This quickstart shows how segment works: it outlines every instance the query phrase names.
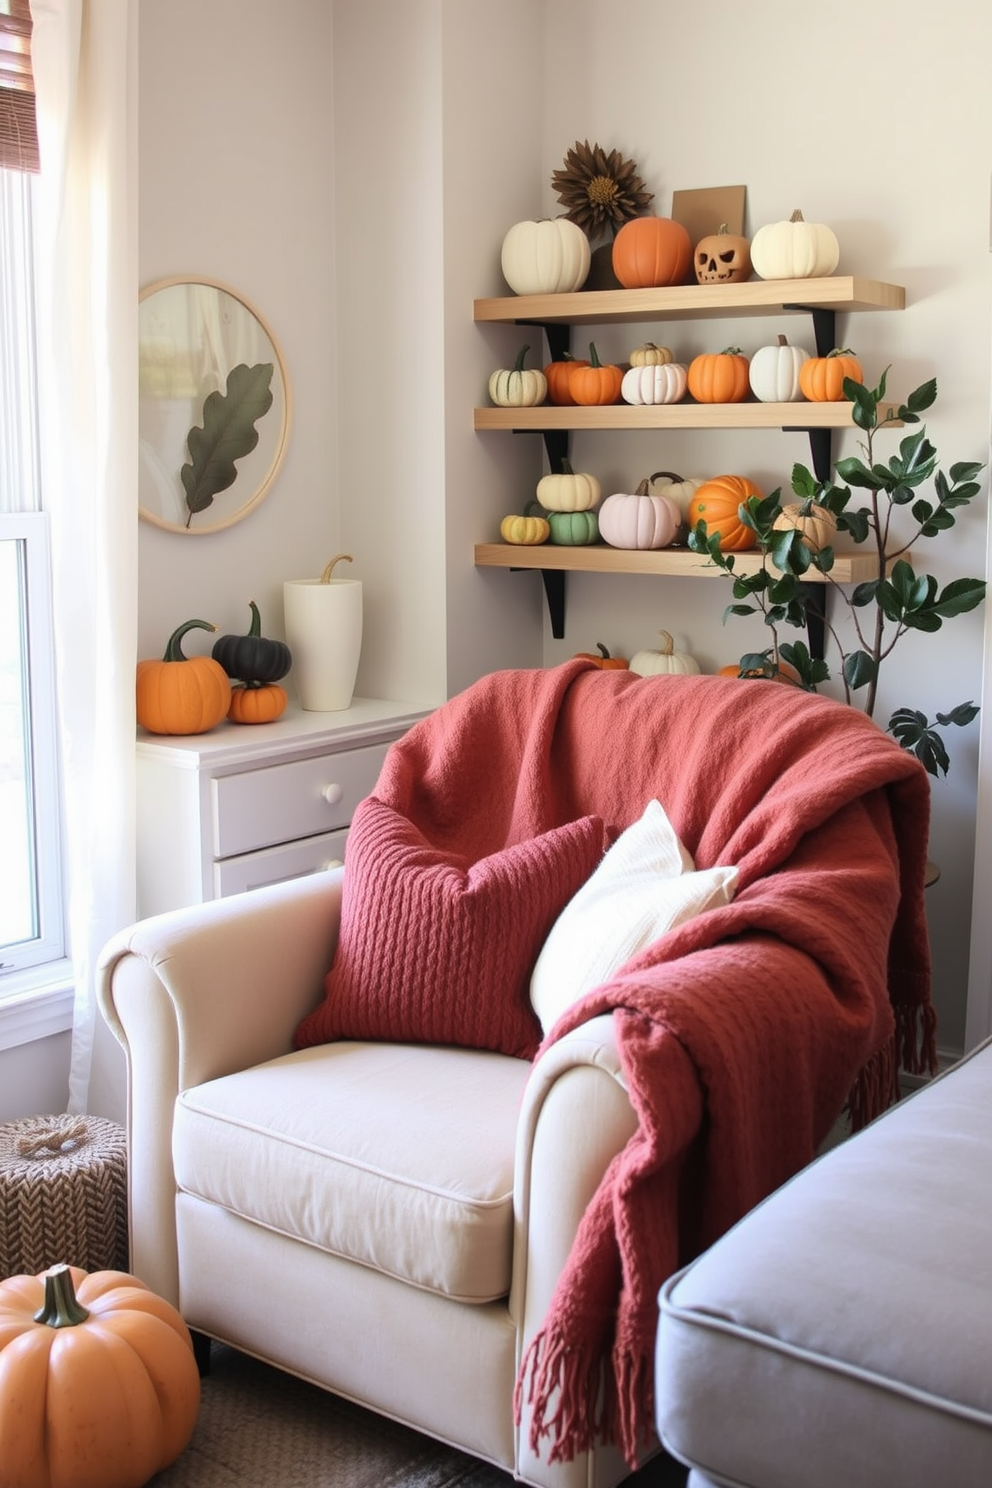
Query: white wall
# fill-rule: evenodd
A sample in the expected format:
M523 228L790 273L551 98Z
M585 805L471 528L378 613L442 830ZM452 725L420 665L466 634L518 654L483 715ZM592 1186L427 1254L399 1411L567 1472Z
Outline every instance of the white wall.
M321 0L285 0L275 9L263 0L141 0L139 45L139 273L142 288L161 278L187 273L220 280L258 308L280 345L292 392L293 416L285 462L265 501L239 524L215 534L189 536L139 524L139 656L160 655L173 628L193 615L214 622L225 632L246 631L253 597L261 608L264 633L283 638L282 585L284 578L316 576L341 543L336 468L337 431L332 207L333 177L330 7ZM185 642L188 655L209 651L211 637L196 631Z

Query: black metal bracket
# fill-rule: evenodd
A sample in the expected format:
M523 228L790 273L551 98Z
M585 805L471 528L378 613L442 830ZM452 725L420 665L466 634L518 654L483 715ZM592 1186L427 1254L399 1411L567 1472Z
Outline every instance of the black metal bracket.
M782 305L783 311L809 314L812 320L817 357L825 357L836 348L836 312L828 307L808 306L793 303Z
M563 570L540 569L553 636L556 639L563 639L565 634L565 619L566 575ZM511 567L510 572L531 572L534 570Z

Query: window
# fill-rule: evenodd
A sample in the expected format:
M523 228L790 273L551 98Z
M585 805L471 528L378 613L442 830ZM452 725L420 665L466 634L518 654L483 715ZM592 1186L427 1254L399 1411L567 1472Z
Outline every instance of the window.
M0 845L0 997L25 985L22 973L62 958L65 950L52 629L47 534L39 490L34 299L31 233L32 176L0 169Z

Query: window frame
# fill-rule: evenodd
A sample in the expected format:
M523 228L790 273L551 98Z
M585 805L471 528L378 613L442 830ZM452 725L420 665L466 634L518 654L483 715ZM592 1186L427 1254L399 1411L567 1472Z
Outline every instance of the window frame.
M29 779L27 783L33 806L35 879L38 918L37 933L32 939L0 948L0 1001L18 974L65 959L66 935L63 883L62 799L57 743L57 715L48 530L46 515L40 512L0 513L0 539L19 543L23 604L23 661L26 669L25 704Z

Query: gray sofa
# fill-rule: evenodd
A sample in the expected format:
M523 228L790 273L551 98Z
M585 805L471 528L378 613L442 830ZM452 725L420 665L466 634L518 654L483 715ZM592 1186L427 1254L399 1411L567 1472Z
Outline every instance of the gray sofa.
M937 1488L988 1488L992 1481L992 1043L989 1039L961 1062L793 1178L661 1289L658 1338L656 1412L659 1437L671 1453L690 1466L690 1488L719 1484L764 1488Z

